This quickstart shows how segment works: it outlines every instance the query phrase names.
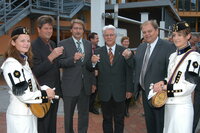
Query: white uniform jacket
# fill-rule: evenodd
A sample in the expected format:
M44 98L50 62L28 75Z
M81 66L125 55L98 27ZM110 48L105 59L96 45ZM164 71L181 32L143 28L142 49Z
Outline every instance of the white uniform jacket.
M168 84L167 89L168 99L166 104L176 104L191 103L191 94L196 86L196 81L199 80L200 62L200 54L194 51L190 53L181 64L175 74L171 84ZM184 55L185 54L177 54L176 52L172 54L171 53L168 69L168 74L167 83L175 68L176 67L180 60Z
M2 68L4 77L10 89L9 91L10 97L10 103L7 110L7 113L15 115L32 115L32 114L31 110L27 106L27 104L32 103L38 103L47 102L47 95L45 89L50 88L47 86L42 86L42 91L38 90L34 77L27 61L26 62L24 66L15 59L11 57L10 57L6 59L1 68Z

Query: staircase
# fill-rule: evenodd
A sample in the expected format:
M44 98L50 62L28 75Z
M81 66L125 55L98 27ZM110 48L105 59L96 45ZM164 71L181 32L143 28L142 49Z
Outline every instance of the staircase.
M5 34L8 30L24 18L31 14L46 14L50 15L55 16L59 15L61 18L71 18L78 12L86 5L89 5L90 1L86 0L0 0L0 36Z

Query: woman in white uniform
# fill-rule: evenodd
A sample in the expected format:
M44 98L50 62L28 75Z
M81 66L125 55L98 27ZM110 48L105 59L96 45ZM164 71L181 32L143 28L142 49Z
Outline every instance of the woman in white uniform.
M2 68L4 77L10 89L9 91L10 97L10 102L7 111L6 115L7 127L7 133L37 133L37 119L32 113L29 107L28 108L28 104L35 103L44 103L48 101L48 99L50 99L54 98L55 94L54 90L45 85L41 87L43 89L39 91L35 80L29 65L31 61L31 54L30 45L31 47L30 38L27 28L23 27L16 27L11 34L11 38L10 43L8 47L8 49L5 54L5 59L6 59L1 67Z
M173 41L177 48L177 51L170 56L169 58L168 75L165 81L161 81L154 85L154 91L159 92L157 91L166 90L168 98L166 103L165 106L164 129L164 133L192 133L193 116L193 112L192 93L193 92L198 80L199 80L199 75L200 54L192 50L188 43L188 42L191 37L189 25L185 22L179 22L173 26L173 34L172 32Z

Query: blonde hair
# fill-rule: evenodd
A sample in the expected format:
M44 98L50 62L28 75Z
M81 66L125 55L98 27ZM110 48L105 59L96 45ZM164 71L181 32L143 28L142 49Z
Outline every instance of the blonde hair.
M75 23L81 24L83 28L83 30L85 30L85 26L83 21L79 19L72 19L71 22L71 29L72 29Z

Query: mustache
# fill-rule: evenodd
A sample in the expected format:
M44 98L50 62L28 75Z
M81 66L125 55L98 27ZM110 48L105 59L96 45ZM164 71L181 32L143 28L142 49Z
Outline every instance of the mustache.
M82 34L78 32L76 33L74 34L76 35L82 35Z

